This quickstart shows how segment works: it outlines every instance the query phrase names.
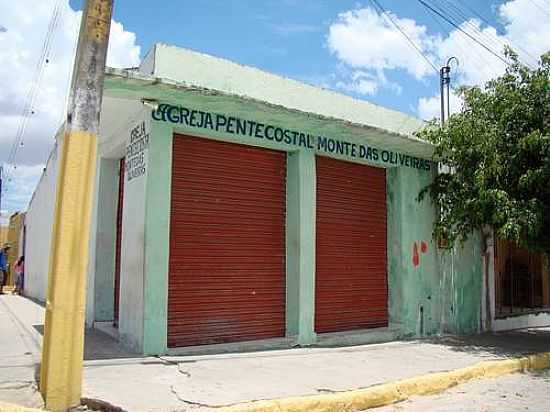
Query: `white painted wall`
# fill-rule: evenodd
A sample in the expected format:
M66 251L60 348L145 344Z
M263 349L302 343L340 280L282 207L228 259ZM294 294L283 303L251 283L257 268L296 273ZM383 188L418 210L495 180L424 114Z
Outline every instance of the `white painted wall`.
M46 301L49 261L49 256L54 215L54 210L56 191L56 183L60 152L60 142L58 142L53 149L47 162L45 170L36 188L29 205L25 220L26 230L25 269L25 294L41 301Z
M492 326L493 331L502 331L535 327L550 327L550 313L546 312L539 312L541 313L522 315L505 318L494 319Z
M310 85L227 60L202 53L159 43L154 45L154 61L151 65L149 54L139 70L144 74L151 74L155 77L165 78L188 84L264 101L291 109L312 113L344 120L358 124L374 127L414 139L411 134L425 125L423 121L409 115L335 92Z
M153 45L153 46L148 52L141 63L139 67L139 71L143 74L148 75L152 75L154 74L154 70L155 56L156 45Z
M145 243L145 211L148 149L146 148L143 154L145 166L145 174L128 180L128 170L125 171L124 196L122 226L121 268L120 289L119 338L123 343L138 352L142 352L143 342L144 298ZM130 134L132 129L144 122L147 134L150 130L149 118L144 115L131 124L125 133L127 140L127 144L130 144ZM130 158L126 155L126 163L130 163Z

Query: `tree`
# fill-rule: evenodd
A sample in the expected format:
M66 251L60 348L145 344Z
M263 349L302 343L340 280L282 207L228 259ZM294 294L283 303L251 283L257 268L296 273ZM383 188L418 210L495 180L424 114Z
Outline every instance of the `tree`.
M419 198L424 198L428 193L441 214L435 222L434 236L448 238L450 245L458 240L464 241L475 231L491 225L497 237L516 242L520 245L534 251L550 252L550 53L543 55L537 69L530 69L520 63L516 55L507 49L507 56L511 62L505 73L500 77L488 82L484 87L463 87L458 90L463 102L462 110L451 117L444 127L438 127L434 121L417 134L435 145L435 159L448 167L446 172L438 174L432 183L421 191Z

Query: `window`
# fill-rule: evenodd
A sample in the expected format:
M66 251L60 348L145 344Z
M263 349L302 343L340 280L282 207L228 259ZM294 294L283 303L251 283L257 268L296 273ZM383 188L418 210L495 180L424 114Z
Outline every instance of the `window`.
M539 253L530 252L514 243L497 239L495 247L495 282L496 316L500 317L517 314L530 313L550 308L550 272L544 269L543 262L543 256Z

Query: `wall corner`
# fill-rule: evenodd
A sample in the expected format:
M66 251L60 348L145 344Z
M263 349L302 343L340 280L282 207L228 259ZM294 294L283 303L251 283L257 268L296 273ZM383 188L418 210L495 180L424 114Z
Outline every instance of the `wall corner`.
M143 353L152 355L165 353L167 349L168 286L170 238L170 229L172 149L173 130L169 125L150 121L148 160L145 223L145 265L144 288L144 322Z

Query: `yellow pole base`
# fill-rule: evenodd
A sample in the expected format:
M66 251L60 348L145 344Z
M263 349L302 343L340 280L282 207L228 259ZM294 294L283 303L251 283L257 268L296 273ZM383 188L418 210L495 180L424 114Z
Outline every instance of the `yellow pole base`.
M63 141L56 192L56 200L48 283L48 293L46 305L45 333L43 343L40 387L47 409L53 411L63 411L80 404L84 337L85 300L92 201L96 166L97 136L91 133L78 131L68 131Z

